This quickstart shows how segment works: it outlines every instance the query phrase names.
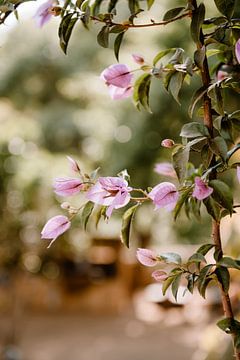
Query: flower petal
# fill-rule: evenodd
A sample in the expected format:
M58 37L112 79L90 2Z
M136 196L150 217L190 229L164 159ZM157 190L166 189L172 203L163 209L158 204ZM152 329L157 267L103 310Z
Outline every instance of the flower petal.
M115 64L110 66L103 71L100 76L107 84L108 85L113 85L117 87L124 88L128 88L130 85L133 76L131 73L129 68L124 64Z
M138 248L137 253L136 255L139 262L143 265L151 267L155 266L157 263L157 259L156 255L153 251L148 249Z

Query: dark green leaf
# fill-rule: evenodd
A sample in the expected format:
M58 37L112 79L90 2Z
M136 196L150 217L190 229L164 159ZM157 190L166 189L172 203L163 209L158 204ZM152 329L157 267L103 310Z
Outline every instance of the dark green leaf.
M213 154L211 150L210 149L208 144L207 144L205 145L204 145L201 151L201 156L203 164L204 165L206 169L210 166L213 156Z
M118 34L115 39L114 44L114 53L117 60L118 62L119 60L119 52L120 48L125 32L122 32Z
M165 295L167 290L170 286L172 283L174 279L174 276L171 276L169 277L165 280L164 280L162 288L163 295Z
M136 210L139 205L138 204L129 208L123 215L122 219L121 238L122 242L128 247L129 247L129 243L131 226L132 221Z
M115 8L118 2L118 0L110 0L108 6L108 12L111 13Z
M191 24L190 26L191 30L191 34L194 42L196 43L200 43L200 33L201 27L203 23L205 15L205 7L203 3L200 3L199 7L194 10L193 12Z
M205 292L208 285L211 280L211 278L208 278L208 276L213 266L214 265L210 264L201 269L197 282L198 284L198 289L201 296L205 298Z
M205 256L211 249L215 247L215 245L213 244L203 244L205 245L201 245L197 251L197 253L199 253Z
M191 100L191 101L188 111L191 118L193 115L193 113L197 103L202 99L204 95L207 91L208 90L204 87L202 87L198 89L194 94Z
M181 256L180 255L176 253L168 252L169 253L164 253L158 256L158 258L166 263L168 263L181 264L182 262Z
M171 290L172 288L172 293L176 301L177 301L177 296L179 287L182 274L178 274L180 275L175 276L174 281L173 279Z
M198 253L195 253L191 256L189 257L188 262L189 263L198 263L205 262L206 264L206 260L202 253L196 252Z
M178 8L174 8L167 11L164 15L163 20L166 21L171 20L173 19L181 13L185 8L183 7L176 7Z
M175 207L174 212L174 219L176 220L180 212L182 207L187 199L189 195L192 190L193 189L189 188L187 189L181 193L181 195Z
M203 64L205 57L206 53L206 49L205 46L202 46L201 48L195 51L194 56L194 61L196 65L197 65L199 69L202 69L203 68Z
M227 156L228 148L226 142L221 136L218 136L213 139L210 140L209 143L211 149L214 154L220 156L221 158L224 162L227 160Z
M219 11L229 19L232 17L236 1L237 0L214 0L215 4Z
M234 319L230 318L226 318L217 322L217 325L220 329L229 334L234 332L235 329L238 324Z
M142 105L144 109L151 113L151 110L149 106L149 93L152 75L150 74L142 74L137 80L134 85L134 89L133 98L135 106L139 109L140 109L140 105Z
M211 180L209 183L209 184L214 190L211 196L213 197L216 202L229 211L231 215L233 211L233 199L231 190L228 185L223 182L219 180Z
M97 37L97 41L99 45L105 48L107 48L109 44L109 26L103 26L99 33L98 33Z
M92 214L92 212L94 207L94 203L93 203L90 201L86 203L82 211L81 216L81 222L84 229L86 230L86 227L91 214Z
M219 282L222 286L224 292L227 294L229 290L230 278L229 272L227 268L220 266L218 266L215 271L215 273Z
M220 265L224 267L230 268L234 268L240 270L240 262L239 260L235 260L229 257L223 257L218 261L218 265Z
M156 0L147 0L148 11L149 10L150 10L155 1Z
M107 207L106 206L103 206L99 207L95 215L95 225L97 229L99 223L101 219L102 216L105 220L107 218L106 215L106 211Z
M219 221L221 217L221 211L220 207L216 201L215 201L211 196L203 200L203 202L206 207L207 211L212 218L217 221Z
M153 65L155 66L159 60L171 52L176 51L176 48L172 48L165 50L161 51L154 57L153 61Z
M181 89L183 82L184 78L184 74L181 72L175 72L171 77L169 82L168 89L176 101L179 103L179 93Z
M178 178L181 183L184 179L186 174L188 159L189 161L189 155L190 149L189 147L185 147L180 145L173 150L172 155L173 165L178 177Z
M191 274L186 277L187 281L187 288L189 291L189 292L193 294L195 279L195 274Z
M58 34L60 41L60 45L65 54L67 53L67 49L69 41L73 28L76 23L78 19L75 16L73 19L74 13L70 13L70 14L65 15L62 19L59 27Z
M202 123L194 122L184 124L181 130L180 136L188 138L203 137L201 136L207 137L209 136L209 132L206 126L205 127Z

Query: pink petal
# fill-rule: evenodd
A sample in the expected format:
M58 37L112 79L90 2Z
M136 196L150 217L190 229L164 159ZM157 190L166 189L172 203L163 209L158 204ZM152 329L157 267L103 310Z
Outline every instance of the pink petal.
M133 88L132 86L125 88L123 88L117 87L113 85L109 85L108 88L110 96L113 100L118 100L130 97L133 93Z
M110 66L103 71L100 76L107 84L108 85L113 85L122 88L128 88L130 85L133 76L131 73L129 68L124 64L115 64Z
M167 273L163 271L159 270L157 270L153 272L152 275L152 276L156 281L161 282L167 279L168 277Z
M108 206L111 205L112 201L112 196L105 190L104 190L99 182L96 183L96 184L91 187L88 191L86 195L87 199L97 204L102 205Z
M52 15L49 10L51 9L53 5L53 0L52 2L51 0L46 2L41 5L40 5L35 14L33 17L35 20L37 26L40 27L41 27L46 23L52 18Z
M235 46L235 52L238 63L240 64L240 40L239 38Z
M193 191L192 196L201 201L202 200L208 197L212 194L213 190L213 188L209 187L200 177L196 177L195 180L195 186Z
M174 169L172 164L170 163L164 162L166 163L159 163L155 164L155 166L154 171L159 174L162 175L163 175L176 178L176 173Z
M152 202L156 205L155 209L164 208L169 211L173 210L178 200L179 195L174 184L167 182L163 182L154 187L150 193L147 195L154 201Z
M54 217L48 220L48 221L43 228L41 234L41 238L44 239L52 239L52 241L49 246L53 243L52 242L56 240L56 238L65 232L70 228L71 224L71 223L67 217L66 216L58 215Z
M70 164L71 169L75 172L79 172L80 170L80 168L78 164L72 157L68 156L67 157L67 158Z
M83 186L83 185L80 179L76 178L56 178L53 186L54 186L55 193L61 196L71 196L76 194L80 192Z
M152 251L148 249L139 248L136 255L139 262L143 265L151 267L155 266L157 263L157 259L156 254Z

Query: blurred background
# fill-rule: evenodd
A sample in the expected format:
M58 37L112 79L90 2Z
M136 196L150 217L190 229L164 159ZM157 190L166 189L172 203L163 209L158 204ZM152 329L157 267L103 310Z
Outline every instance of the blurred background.
M89 32L79 25L74 30L66 57L60 49L57 37L58 19L53 18L43 29L37 28L32 17L41 2L23 4L19 9L19 23L12 16L0 30L0 198L0 316L0 354L2 360L64 360L71 355L71 360L118 360L122 359L145 360L147 355L152 360L215 360L231 358L231 345L227 336L215 327L215 323L222 315L218 290L212 286L207 292L207 301L202 300L198 294L183 296L183 288L179 293L179 301L177 305L169 292L164 298L161 294L161 285L152 281L151 272L136 262L135 253L137 247L151 247L159 251L176 251L186 258L201 244L209 241L211 223L202 210L202 219L189 221L183 214L178 222L174 223L171 215L163 211L156 212L146 206L140 209L135 220L130 251L124 248L119 239L120 225L120 213L116 212L108 224L100 223L98 229L90 222L86 233L77 219L72 230L56 241L49 250L47 242L40 240L40 232L47 219L60 213L61 198L56 197L52 190L53 178L60 176L71 176L67 154L77 160L85 173L99 167L101 175L115 176L120 171L127 168L134 186L145 188L167 179L153 172L156 163L170 160L170 152L159 145L164 138L179 140L178 135L182 124L188 122L187 112L188 102L196 85L185 86L181 93L182 106L176 104L156 79L151 90L152 115L137 111L129 99L114 102L110 100L107 89L99 77L102 70L115 61L112 49L100 49L96 42L97 27ZM119 61L128 64L133 70L136 66L131 57L132 53L142 54L149 63L157 52L168 47L183 47L190 57L193 53L187 22L182 21L167 28L135 30L126 35ZM238 257L240 230L238 216L234 215L232 219L225 217L222 228L224 247L228 253ZM177 6L179 1L158 1L146 18L161 18L166 9ZM232 274L234 280L231 290L234 307L238 309L240 297L239 275L233 269ZM239 103L239 95L231 94L228 101L234 111ZM240 199L238 192L239 187L234 175L228 178L229 183L236 188L236 197ZM81 204L82 198L74 199L75 204ZM124 4L122 12L128 12ZM208 3L210 13L214 11Z

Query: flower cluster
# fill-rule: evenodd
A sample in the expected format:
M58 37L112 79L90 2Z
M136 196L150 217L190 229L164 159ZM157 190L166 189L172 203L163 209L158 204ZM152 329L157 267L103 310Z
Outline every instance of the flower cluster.
M174 210L180 196L181 188L177 189L176 185L167 181L159 183L148 192L140 189L135 189L129 186L128 182L124 176L124 172L116 177L100 177L96 180L90 175L82 175L79 165L74 159L68 157L71 170L76 174L75 177L59 177L55 179L53 184L54 192L59 196L67 197L77 195L81 192L85 194L85 198L93 204L98 204L105 208L105 216L108 220L111 217L113 210L125 207L131 201L136 202L140 204L146 201L151 201L155 206L155 210L163 208L169 211ZM41 235L43 239L52 239L50 245L62 234L70 228L71 224L71 220L80 210L83 206L77 209L72 207L69 203L65 202L60 206L69 212L69 217L58 215L50 219L43 228ZM212 194L213 190L207 183L197 176L195 180L194 184L190 185L190 189L193 197L200 201L206 198ZM169 163L157 163L155 169L159 174L172 177L176 179L176 174L173 166ZM145 253L141 252L139 256L140 261L143 263L145 258L149 265L150 257L153 265L157 259L149 253L146 249ZM132 197L130 192L140 192L143 197Z

